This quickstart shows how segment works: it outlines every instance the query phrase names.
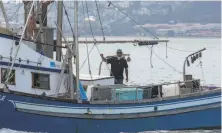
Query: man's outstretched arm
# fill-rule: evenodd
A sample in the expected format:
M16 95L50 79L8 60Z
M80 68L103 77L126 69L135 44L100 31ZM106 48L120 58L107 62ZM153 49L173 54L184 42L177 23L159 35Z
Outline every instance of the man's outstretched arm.
M107 62L107 60L108 59L104 58L103 54L100 54L101 58L104 62Z

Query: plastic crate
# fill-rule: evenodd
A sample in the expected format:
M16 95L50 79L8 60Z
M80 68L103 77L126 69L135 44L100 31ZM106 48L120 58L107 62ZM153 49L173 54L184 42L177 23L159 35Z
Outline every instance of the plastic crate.
M129 100L142 100L143 98L143 89L137 88L139 89L135 88L122 88L118 89L113 89L112 92L112 100L124 101Z

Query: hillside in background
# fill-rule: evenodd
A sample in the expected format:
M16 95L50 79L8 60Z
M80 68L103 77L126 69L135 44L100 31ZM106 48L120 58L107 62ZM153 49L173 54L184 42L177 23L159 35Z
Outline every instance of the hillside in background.
M192 1L194 2L187 1L172 1L168 2L142 1L126 1L120 2L112 1L113 4L135 20L141 24L166 24L189 23L198 23L204 25L210 23L221 23L221 1ZM105 34L108 35L134 35L142 31L134 27L137 25L126 16L119 11L115 7L111 5L108 7L109 2L105 1L98 1L98 6ZM81 29L80 32L81 35L91 35L90 28L87 21L84 26L84 21L87 16L86 11L86 4L79 1L79 25ZM91 23L95 35L102 35L101 33L97 11L95 1L88 1L88 11L89 15L94 19ZM53 4L49 12L48 19L48 25L55 27L54 22L56 19L56 4ZM9 2L5 4L7 13L11 17L16 11L18 6L23 4L16 4ZM71 1L64 2L66 6L72 25L74 21L73 16L74 8L74 3ZM23 24L23 5L19 10L17 14L12 17L11 21L18 23ZM64 22L64 29L66 33L70 35L70 31L71 32L65 13L63 18ZM151 29L150 30L155 33L157 29ZM85 14L84 16L83 9L85 9Z

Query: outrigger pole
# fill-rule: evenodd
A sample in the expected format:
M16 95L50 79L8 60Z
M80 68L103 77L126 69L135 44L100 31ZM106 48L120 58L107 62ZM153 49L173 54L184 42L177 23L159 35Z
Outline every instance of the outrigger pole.
M183 79L185 82L186 77L185 79L186 69L186 63L188 59L188 58L198 53L200 53L205 50L207 49L205 48L202 49L191 54L187 56L184 62L183 69Z
M146 45L146 44L149 45L154 43L156 44L166 42L164 43L168 43L170 41L168 40L104 40L106 41L100 40L97 40L93 41L79 41L77 42L82 44L89 43L95 43L95 41L98 45L98 43L102 44L106 44L121 43L136 43L141 44L139 43ZM67 43L73 43L73 40L68 40Z

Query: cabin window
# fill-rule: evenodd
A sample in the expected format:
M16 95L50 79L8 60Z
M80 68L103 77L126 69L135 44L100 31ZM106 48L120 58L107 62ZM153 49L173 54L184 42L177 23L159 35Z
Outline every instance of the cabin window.
M1 68L1 83L5 83L7 76L7 75L9 71L9 69L3 68ZM12 70L9 78L8 83L10 85L15 85L15 70Z
M49 90L50 90L50 78L49 74L34 73L32 73L32 88L42 89Z

